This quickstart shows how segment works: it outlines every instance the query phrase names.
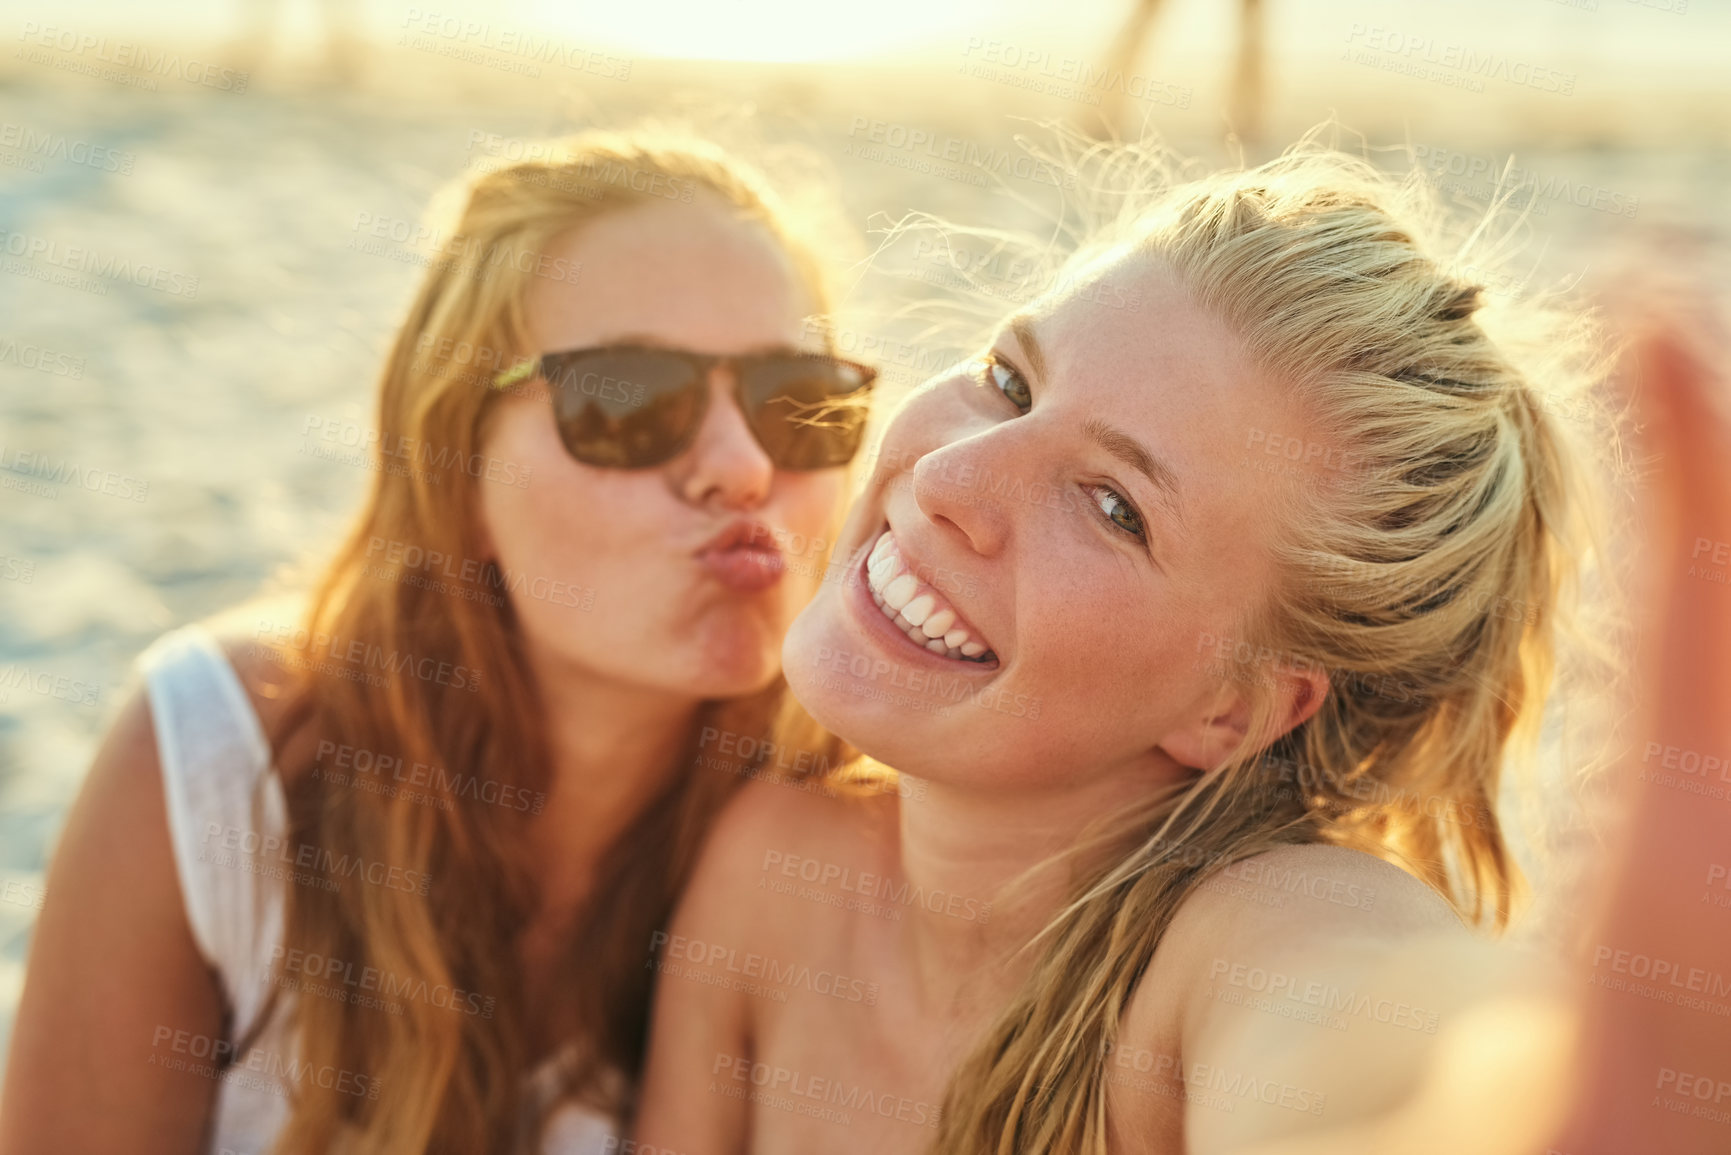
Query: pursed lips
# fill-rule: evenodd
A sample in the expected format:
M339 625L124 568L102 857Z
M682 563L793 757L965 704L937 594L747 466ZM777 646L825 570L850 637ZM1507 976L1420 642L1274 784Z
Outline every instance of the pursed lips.
M769 589L779 582L785 569L785 559L772 531L762 523L751 519L736 519L702 546L694 555L700 565L723 586L741 592L751 593Z

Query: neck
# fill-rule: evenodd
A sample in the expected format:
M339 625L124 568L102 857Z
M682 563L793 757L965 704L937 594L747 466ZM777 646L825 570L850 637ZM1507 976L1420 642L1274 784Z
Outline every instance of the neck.
M554 658L530 656L543 704L551 775L543 808L529 829L527 847L541 886L541 915L557 924L565 923L586 898L600 857L679 772L679 758L690 737L704 703L694 698L596 676Z
M1117 775L1023 791L977 786L955 786L926 781L899 810L899 864L905 880L922 899L909 907L905 938L926 1008L963 1026L980 1025L1005 1003L1031 967L1037 952L1017 953L1058 913L1080 875L1101 866L1106 850L1047 865L1052 857L1078 845L1094 822L1147 800L1160 781L1141 765Z

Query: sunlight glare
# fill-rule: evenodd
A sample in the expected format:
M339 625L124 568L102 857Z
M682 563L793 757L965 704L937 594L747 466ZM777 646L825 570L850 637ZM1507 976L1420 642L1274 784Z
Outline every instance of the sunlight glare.
M668 0L592 7L582 12L552 0L536 0L534 17L546 26L558 26L584 41L642 56L739 61L790 62L867 57L889 51L939 43L991 22L993 9L986 0L876 0L863 4L849 4L841 0Z

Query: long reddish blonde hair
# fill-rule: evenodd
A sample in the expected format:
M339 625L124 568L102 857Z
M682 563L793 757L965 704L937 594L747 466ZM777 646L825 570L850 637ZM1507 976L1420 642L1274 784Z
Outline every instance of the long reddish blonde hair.
M479 560L477 461L495 374L530 353L523 303L533 276L562 275L543 257L562 233L624 207L712 194L763 226L786 248L822 313L830 300L820 261L759 174L709 144L647 129L582 135L530 151L533 157L467 179L456 226L440 244L382 369L371 489L355 524L313 590L303 625L283 646L285 702L271 739L289 801L290 844L320 847L313 884L287 887L285 947L359 971L369 967L409 995L388 1012L304 993L291 1002L273 997L265 1013L286 1015L302 1062L361 1074L370 1093L302 1088L275 1150L281 1155L353 1148L406 1155L514 1150L540 1129L522 1110L529 1056L517 945L536 903L536 877L515 850L551 773L542 709L507 593L510 576L479 562L431 582L415 570L425 556ZM565 974L578 1003L567 1037L580 1042L579 1059L564 1070L567 1095L624 1115L645 1044L651 932L665 924L710 819L753 766L713 748L698 754L695 731L678 776L614 842L568 946ZM782 680L749 699L708 704L698 731L772 737L737 747L758 752L797 745L837 765L852 754L792 705ZM364 791L319 764L334 746L445 771L414 774L416 791ZM382 863L402 885L339 885L342 862ZM477 800L474 782L510 804ZM276 994L293 982L279 967Z

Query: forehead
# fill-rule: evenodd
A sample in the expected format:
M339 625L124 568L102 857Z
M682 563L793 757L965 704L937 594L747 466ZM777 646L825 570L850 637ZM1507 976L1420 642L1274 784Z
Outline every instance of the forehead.
M549 272L531 276L526 305L530 330L541 350L573 348L632 337L708 352L739 352L776 344L800 344L807 328L803 319L817 308L789 255L764 225L741 217L717 197L704 195L691 202L651 203L614 211L556 238L540 265Z
M1149 254L1119 251L1088 267L1060 293L1036 304L1036 327L1051 362L1065 364L1076 387L1087 390L1112 389L1128 411L1210 418L1209 429L1237 418L1241 409L1276 401L1275 391L1249 357L1242 341L1219 316L1196 303L1167 263Z

